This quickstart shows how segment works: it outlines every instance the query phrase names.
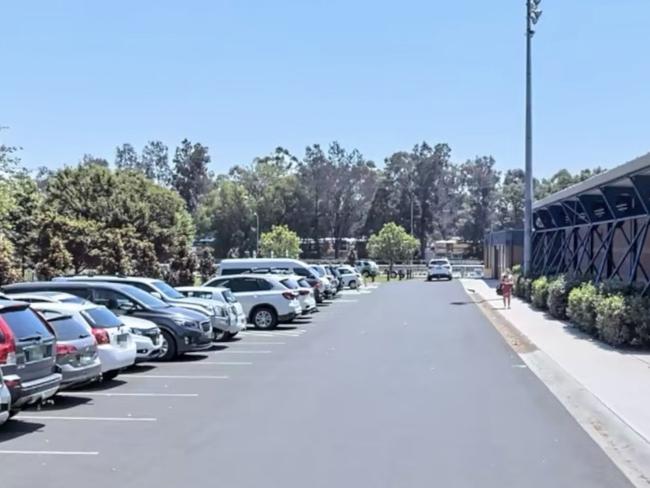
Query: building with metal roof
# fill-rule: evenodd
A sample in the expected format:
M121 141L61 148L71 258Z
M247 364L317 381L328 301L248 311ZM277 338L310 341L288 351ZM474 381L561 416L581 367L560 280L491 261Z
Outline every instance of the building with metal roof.
M650 285L650 240L646 239L650 220L650 153L603 173L533 203L532 275L566 273L572 276L588 277L597 282L609 279L618 279L628 284L641 285L646 293Z

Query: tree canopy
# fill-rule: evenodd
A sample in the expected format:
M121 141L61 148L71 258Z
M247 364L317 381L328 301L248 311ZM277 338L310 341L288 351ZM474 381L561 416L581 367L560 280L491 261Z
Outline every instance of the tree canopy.
M393 222L391 222L384 225L380 231L369 238L368 243L368 250L371 257L381 260L389 262L391 265L396 262L412 259L414 254L418 247L418 239L406 232L404 228Z
M300 253L300 240L299 236L285 225L278 225L272 227L270 231L263 233L260 238L260 252L261 256L278 258L282 257L295 259L299 257Z

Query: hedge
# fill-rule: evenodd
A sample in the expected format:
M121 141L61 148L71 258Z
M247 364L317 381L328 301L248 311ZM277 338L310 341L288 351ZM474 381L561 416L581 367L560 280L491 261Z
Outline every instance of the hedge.
M568 298L567 311L567 315L576 326L585 332L593 334L596 332L595 326L596 316L596 303L599 298L598 288L588 281L570 291Z
M619 294L613 294L611 295L601 295L595 306L596 312L595 326L597 330L598 337L605 342L614 346L620 346L630 343L632 338L632 327L630 323L629 306L624 296Z
M568 279L565 275L558 275L550 280L548 287L547 307L551 315L556 318L563 320L567 319L567 310L568 296L572 289L578 286L580 282Z
M531 299L533 306L539 309L546 309L547 305L549 282L548 278L545 275L536 279L532 282L531 289Z

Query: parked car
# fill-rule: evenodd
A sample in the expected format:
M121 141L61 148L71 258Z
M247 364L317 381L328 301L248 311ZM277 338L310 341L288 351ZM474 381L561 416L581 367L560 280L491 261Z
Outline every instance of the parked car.
M439 279L443 278L448 280L452 280L452 268L450 263L448 259L444 258L439 258L435 259L430 259L427 270L427 281L431 281L433 279Z
M247 322L247 317L241 304L230 290L224 287L208 287L183 286L175 288L186 297L207 299L223 303L225 307L230 307L232 312L236 318L239 330L245 330ZM238 332L233 331L226 334L219 340L229 340L235 337Z
M363 283L361 275L355 269L348 265L340 265L337 269L341 276L343 287L347 287L352 289L356 289Z
M76 303L81 304L87 302L87 300L68 293L55 291L43 291L45 292L29 293L13 293L6 296L10 299L30 303L40 303L44 302L51 303Z
M334 283L338 293L343 287L342 281L340 278L340 274L334 265L323 265L326 271L328 276Z
M299 260L283 258L247 258L243 259L225 259L221 261L217 267L217 276L233 275L237 274L252 273L263 268L273 269L274 273L284 270L305 278L314 290L315 298L317 303L322 303L324 299L324 283L317 273L309 267L309 265Z
M136 363L156 359L161 355L162 341L160 330L153 322L124 314L121 318L124 323L129 328L136 346ZM36 292L34 293L20 293L11 295L13 298L30 303L92 303L88 301L71 294L63 292Z
M114 379L120 371L134 364L136 357L136 347L129 330L117 316L105 307L89 302L84 304L72 304L38 303L32 304L32 308L40 312L66 314L83 325L86 331L91 334L94 338L101 367L100 371L103 379L108 380Z
M303 315L314 313L317 308L316 302L314 296L313 290L309 284L302 277L295 275L291 275L287 276L278 276L278 278L285 287L298 293L298 298L302 311Z
M9 390L11 399L10 415L14 415L24 406L42 402L54 396L61 384L61 375L55 371L55 363L56 339L53 331L48 323L31 309L27 303L7 300L0 300L0 366L5 384Z
M183 308L174 307L133 286L95 281L86 282L76 281L53 281L49 282L40 282L20 283L4 286L3 290L8 293L19 293L42 291L63 291L91 301L103 305L116 314L132 316L152 321L161 329L162 337L161 359L170 360L184 353L209 349L212 344L212 330L209 319L202 314Z
M310 267L318 276L322 280L323 286L323 291L325 298L329 299L334 297L338 291L338 287L330 277L327 272L326 268L321 265L311 265Z
M11 395L7 386L5 385L1 367L0 370L0 425L4 424L9 418L11 406Z
M236 316L230 312L230 308L225 306L220 302L194 297L186 297L162 280L138 277L94 276L89 278L85 277L66 278L66 280L97 281L132 285L171 305L188 309L204 314L209 318L213 331L214 339L219 340L236 335L242 328L238 325Z
M57 370L62 376L61 389L77 386L99 380L102 373L102 364L99 357L97 342L86 323L80 321L67 311L61 311L57 304L41 303L32 305L32 309L39 311L53 328L57 340L56 347L56 364Z
M261 329L272 329L282 322L290 322L302 313L302 309L298 300L298 294L286 288L275 275L251 274L242 274L217 277L210 280L203 285L207 287L228 287L242 305L250 323Z
M136 363L154 360L160 357L162 353L163 340L160 328L155 325L152 321L128 315L123 315L119 317L127 327L132 336L136 349Z
M379 267L375 261L369 260L358 260L355 265L355 269L365 277L376 277L379 273Z

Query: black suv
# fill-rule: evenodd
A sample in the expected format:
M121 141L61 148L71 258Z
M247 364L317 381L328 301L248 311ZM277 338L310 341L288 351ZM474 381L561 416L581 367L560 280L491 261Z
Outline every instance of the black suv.
M56 341L54 333L49 324L31 309L27 303L4 300L0 300L0 367L4 381L11 394L11 415L15 414L24 406L44 401L53 396L60 386L62 376L55 372L56 350Z
M128 315L148 320L156 324L161 330L163 341L161 359L170 360L183 353L208 349L212 343L212 328L208 317L203 314L182 308L174 307L133 286L101 282L79 282L54 281L50 282L40 282L20 283L3 286L5 293L18 293L48 291L67 292L106 307L118 315Z

